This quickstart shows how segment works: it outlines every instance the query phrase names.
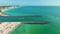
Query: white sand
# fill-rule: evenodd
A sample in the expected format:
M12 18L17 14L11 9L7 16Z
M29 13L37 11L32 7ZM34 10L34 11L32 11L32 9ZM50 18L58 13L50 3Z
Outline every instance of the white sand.
M10 7L6 8L8 7L4 8L6 9L0 8L1 12L0 11L0 16L9 16L5 14L3 14L4 11L13 9L14 8L19 8L17 7Z
M18 26L20 24L22 23L20 22L2 22L2 24L0 24L0 34L10 34L11 31L15 29L13 28L17 28L15 27ZM0 11L0 16L8 16L10 15L6 15L2 13ZM3 12L8 9L2 9L2 12ZM10 7L10 9L11 9L11 8Z
M13 29L14 31L14 27L15 28L20 24L22 23L18 22L2 22L4 23L0 24L0 34L9 34Z

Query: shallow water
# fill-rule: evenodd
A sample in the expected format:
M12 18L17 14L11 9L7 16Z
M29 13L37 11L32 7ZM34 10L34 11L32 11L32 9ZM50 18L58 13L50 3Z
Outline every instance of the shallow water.
M26 7L17 8L12 10L8 10L4 13L11 15L9 16L25 16L38 15L42 16L42 17L35 19L36 18L32 19L33 18L27 19L27 18L24 20L21 21L47 21L49 23L47 24L22 24L17 27L11 34L60 34L60 6L24 6Z

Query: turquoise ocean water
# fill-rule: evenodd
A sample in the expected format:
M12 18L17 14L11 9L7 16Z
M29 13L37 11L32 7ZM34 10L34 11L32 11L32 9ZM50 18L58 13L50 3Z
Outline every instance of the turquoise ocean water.
M9 10L6 10L5 13L10 15L11 16L32 16L30 15L34 16L32 15L39 15L43 17L37 18L33 18L27 19L27 18L24 20L22 21L47 21L49 23L47 24L22 24L17 27L11 34L60 34L60 6L26 6L22 7Z

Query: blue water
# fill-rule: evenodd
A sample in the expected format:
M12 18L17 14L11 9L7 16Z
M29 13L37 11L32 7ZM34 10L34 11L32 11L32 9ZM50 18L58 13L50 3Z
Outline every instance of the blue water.
M43 16L37 19L34 18L33 20L31 19L29 20L34 21L32 20L39 21L47 21L49 23L47 24L22 24L22 27L21 24L18 28L17 26L17 30L16 28L12 33L13 34L60 34L60 6L24 6L24 7L12 9L13 10L6 10L5 13L10 15L11 16L25 16L38 15ZM25 20L26 20L26 19L25 18ZM28 21L28 20L27 19L27 21ZM24 27L23 28L23 26L24 26Z
M48 15L59 16L60 7L58 6L24 6L26 7L17 8L5 11L7 12L4 12L12 16L19 16L32 15ZM56 14L56 12L57 12L57 13Z

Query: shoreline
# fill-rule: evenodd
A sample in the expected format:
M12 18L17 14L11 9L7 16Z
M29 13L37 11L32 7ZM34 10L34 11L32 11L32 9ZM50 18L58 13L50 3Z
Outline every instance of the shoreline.
M9 7L11 8L2 9L2 12L5 12L3 11L14 9L14 7ZM15 8L17 8L16 6Z
M0 34L10 34L10 32L11 32L20 24L22 23L20 22L0 22ZM1 11L0 12L0 16L10 16L2 13L7 10L9 10L15 8L13 7L8 8L6 9L7 8L3 9L0 9ZM16 8L17 8L17 7L16 6Z
M8 22L10 23L6 22L2 22L2 24L0 24L0 34L10 34L10 32L11 32L20 24L22 23L20 22Z
M0 8L0 15L3 16L8 16L8 14L4 14L4 11L9 10L16 8L19 8L17 7L7 7L9 8L5 7L7 8Z

